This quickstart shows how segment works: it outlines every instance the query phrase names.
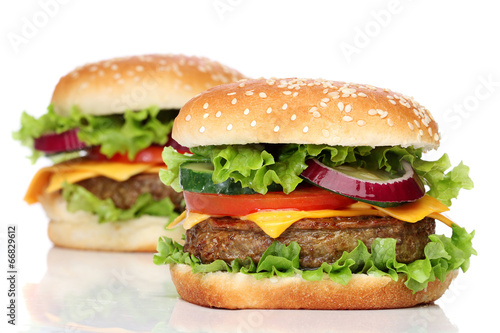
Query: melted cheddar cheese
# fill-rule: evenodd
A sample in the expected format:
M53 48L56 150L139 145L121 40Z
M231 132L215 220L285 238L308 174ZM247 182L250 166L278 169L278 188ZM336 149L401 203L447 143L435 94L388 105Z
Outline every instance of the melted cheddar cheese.
M72 184L87 179L102 176L118 181L124 181L135 175L142 173L158 173L161 167L155 164L135 163L128 163L92 161L86 161L78 160L58 164L40 169L35 175L32 180L25 195L24 200L30 204L38 202L38 197L44 193L51 193L61 189L64 182Z
M428 216L437 219L450 226L453 222L440 213L450 209L433 197L426 195L414 202L395 207L383 208L358 202L344 209L338 210L292 211L294 210L263 211L254 213L244 216L237 217L243 220L248 220L255 223L268 235L273 238L279 237L286 229L299 220L306 218L324 218L342 216L360 216L364 215L385 216L391 216L400 220L411 223L417 222ZM207 215L186 211L169 225L169 229L182 222L185 229L187 230L211 216Z

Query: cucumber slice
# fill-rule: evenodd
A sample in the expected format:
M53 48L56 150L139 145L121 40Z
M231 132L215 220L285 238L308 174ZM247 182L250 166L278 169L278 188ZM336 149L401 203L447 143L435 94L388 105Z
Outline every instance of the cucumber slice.
M186 191L198 193L211 193L231 195L248 194L255 194L256 192L250 188L242 187L240 183L235 181L231 178L221 183L215 184L212 179L212 175L214 169L212 163L195 163L189 162L181 165L179 169L180 184L183 190ZM282 187L277 184L271 184L269 187L269 191L282 191Z

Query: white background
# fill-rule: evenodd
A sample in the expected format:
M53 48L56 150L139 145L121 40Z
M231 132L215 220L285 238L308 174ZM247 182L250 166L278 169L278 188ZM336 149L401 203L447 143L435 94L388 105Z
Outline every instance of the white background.
M438 303L439 318L448 320L452 331L468 332L496 321L495 303L488 303L500 297L496 281L499 271L496 241L500 223L498 215L498 136L500 116L500 51L498 35L500 31L499 6L493 1L258 1L232 0L184 1L113 1L28 0L4 2L0 5L0 94L2 105L0 128L2 151L0 201L2 205L1 234L4 242L7 223L18 224L19 291L27 284L39 284L46 273L48 252L51 247L46 235L46 219L39 206L26 206L22 198L32 176L46 161L31 165L26 158L29 152L11 139L11 132L18 129L22 110L38 116L44 113L59 78L79 65L117 56L154 53L181 53L208 57L235 68L250 77L312 77L371 84L388 88L412 96L429 109L439 123L443 140L438 153L430 153L428 158L436 158L446 151L455 165L462 161L470 167L475 186L473 191L463 191L448 216L469 230L476 230L474 245L480 255L473 258L469 272L460 275L446 295ZM418 331L439 330L433 310L413 313L411 329ZM25 309L19 316L18 330L44 331ZM310 315L316 322L326 322L331 313L319 312ZM2 285L0 308L5 309L7 287ZM5 242L2 243L1 271L6 271ZM359 318L378 318L379 314L359 312ZM351 313L335 319L359 322ZM287 320L281 322L272 322L276 331L285 328ZM21 293L18 298L21 308L26 309L25 298ZM170 288L167 281L156 292ZM369 331L375 327L368 325L358 331ZM6 320L3 309L0 316L3 325ZM195 331L200 327L193 326L184 330ZM251 327L263 329L261 322ZM217 331L217 326L211 326L207 331ZM438 226L441 232L450 232L444 227ZM73 255L62 256L70 262Z

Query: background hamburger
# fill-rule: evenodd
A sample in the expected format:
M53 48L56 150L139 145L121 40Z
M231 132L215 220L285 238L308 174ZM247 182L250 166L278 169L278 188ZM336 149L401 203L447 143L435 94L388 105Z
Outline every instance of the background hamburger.
M242 78L241 74L234 70L209 59L179 55L147 55L112 59L82 66L62 77L56 87L47 113L36 120L24 112L21 119L22 128L13 136L24 144L33 148L32 161L43 155L49 156L59 163L42 169L34 176L24 200L30 204L40 202L50 219L48 234L53 243L60 246L83 249L127 251L153 251L158 236L164 233L164 227L168 220L174 218L181 207L182 195L162 185L158 178L158 173L163 145L173 146L182 151L188 151L169 137L173 121L181 106L194 95L210 87Z
M423 161L422 152L439 147L438 127L429 112L410 97L372 86L320 80L296 79L263 79L237 82L213 88L192 99L181 110L174 123L173 137L194 154L180 154L167 147L162 154L169 169L160 171L162 181L178 190L183 189L187 212L171 224L182 222L187 231L184 246L165 238L160 239L155 264L170 264L172 279L181 297L190 302L210 307L243 308L365 309L406 307L437 300L444 292L459 270L467 271L471 254L476 254L470 242L473 236L441 214L446 210L461 188L472 189L467 167L461 163L451 170L447 154L436 161ZM434 235L436 218L452 228L452 237Z

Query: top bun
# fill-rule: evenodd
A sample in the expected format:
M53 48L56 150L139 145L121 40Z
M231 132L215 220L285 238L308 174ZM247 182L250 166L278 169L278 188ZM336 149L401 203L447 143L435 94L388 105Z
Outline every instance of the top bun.
M181 144L188 147L229 144L274 143L320 144L350 146L412 146L426 150L434 149L439 146L438 128L429 111L419 104L412 98L388 90L367 85L321 80L289 78L290 79L268 79L246 80L214 87L187 102L175 120L172 134L174 139Z
M236 81L245 77L238 71L206 58L193 57L181 55L146 55L118 58L92 63L77 68L59 80L52 97L52 102L55 112L61 115L67 115L73 106L77 106L84 113L93 115L122 114L127 110L139 110L154 105L162 109L179 109L193 96L213 86Z

